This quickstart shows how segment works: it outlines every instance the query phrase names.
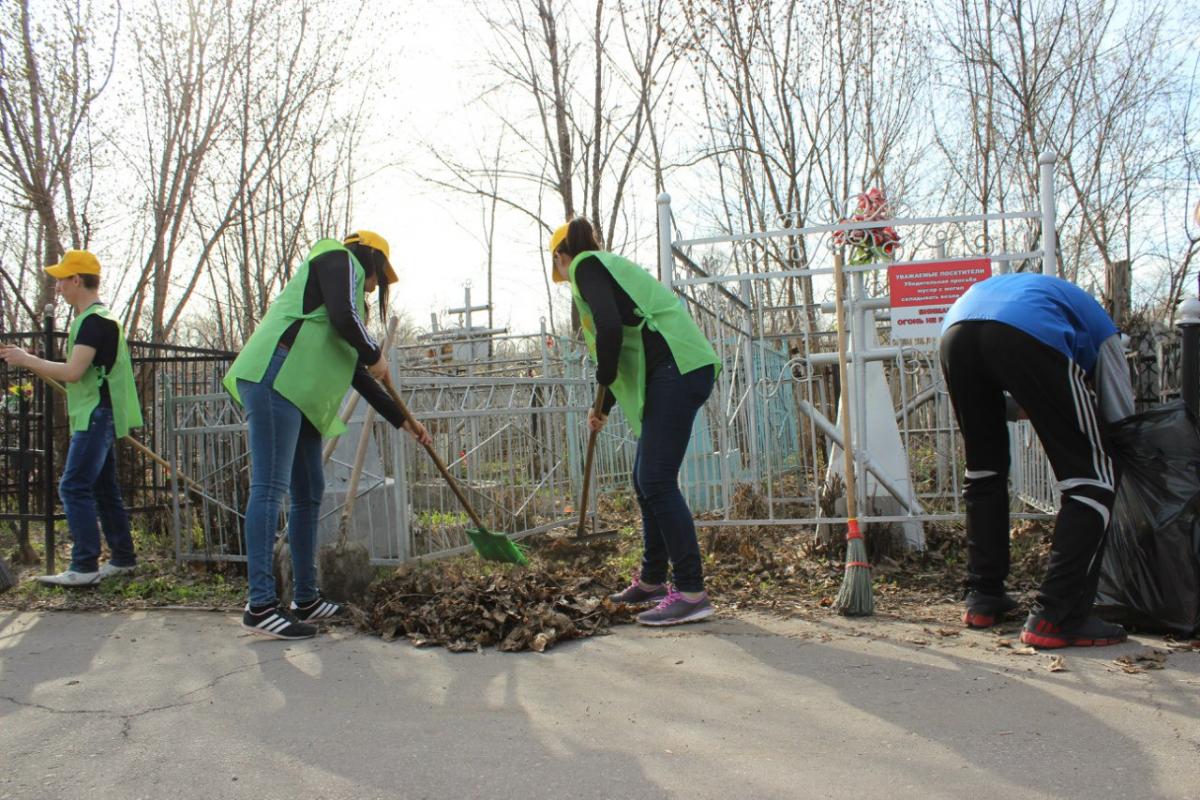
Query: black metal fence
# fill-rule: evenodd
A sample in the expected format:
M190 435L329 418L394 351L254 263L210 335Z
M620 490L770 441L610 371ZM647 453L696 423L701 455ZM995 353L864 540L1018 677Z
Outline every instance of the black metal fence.
M57 496L57 475L65 456L70 434L64 399L29 370L14 368L0 360L0 390L4 391L0 422L0 521L12 527L27 554L31 523L40 524L45 532L46 569L54 571L53 522L63 519ZM142 515L144 525L150 532L165 535L170 531L170 481L166 468L149 453L165 456L163 441L165 422L161 417L161 398L168 384L179 395L221 391L220 381L237 353L156 343L128 342L145 424L131 435L147 449L136 448L126 443L119 445L118 468L123 497L130 512ZM66 334L54 329L53 319L46 318L43 330L0 333L0 344L20 346L46 359L62 360Z
M1139 411L1179 398L1181 393L1182 369L1182 355L1181 338L1178 331L1160 326L1156 329L1135 333L1129 344L1127 355L1135 398L1135 407Z

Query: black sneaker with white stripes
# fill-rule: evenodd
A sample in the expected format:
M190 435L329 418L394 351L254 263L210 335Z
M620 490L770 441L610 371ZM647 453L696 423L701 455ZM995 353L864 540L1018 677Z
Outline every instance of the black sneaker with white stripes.
M341 618L344 614L344 609L342 605L325 599L319 592L316 598L303 604L297 604L294 599L290 604L290 610L295 617L304 622L314 622L322 620Z
M292 640L311 638L318 632L315 626L297 620L295 616L281 608L270 606L259 611L253 611L248 604L243 615L242 627L254 633L275 639Z

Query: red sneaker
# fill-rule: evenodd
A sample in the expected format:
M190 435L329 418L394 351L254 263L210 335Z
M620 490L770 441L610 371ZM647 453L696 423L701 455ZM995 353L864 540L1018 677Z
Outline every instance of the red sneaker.
M1006 595L988 595L973 590L968 593L965 603L966 607L962 618L963 622L967 627L981 629L991 627L1018 607L1017 601Z
M1095 616L1090 616L1081 622L1065 624L1053 623L1035 612L1030 614L1023 627L1020 637L1020 642L1042 649L1054 649L1068 647L1084 647L1105 646L1119 644L1127 639L1127 634L1124 628L1119 625L1107 622Z

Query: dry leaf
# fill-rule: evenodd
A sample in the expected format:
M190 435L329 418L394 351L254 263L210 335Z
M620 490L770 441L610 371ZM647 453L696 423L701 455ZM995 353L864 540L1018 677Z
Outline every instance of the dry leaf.
M1060 672L1067 671L1066 663L1064 657L1060 655L1053 655L1048 664L1049 671L1054 672Z
M1038 652L1034 647L1030 646L1018 648L1014 648L1010 651L1014 654L1019 655L1034 655Z
M1135 653L1123 655L1115 659L1113 663L1122 669L1126 674L1134 674L1141 673L1147 670L1160 670L1165 668L1169 652L1152 648L1147 648Z
M928 634L943 637L956 637L961 635L961 631L954 629L940 627L935 629L928 627L922 627L923 631Z
M442 562L403 568L374 584L364 610L351 616L356 626L389 639L404 637L417 647L442 646L453 652L474 652L493 646L502 651L544 651L560 641L605 633L613 623L631 621L632 609L609 602L606 595L621 582L614 571L590 568L585 576L563 565L550 564L521 569L479 565L473 562Z

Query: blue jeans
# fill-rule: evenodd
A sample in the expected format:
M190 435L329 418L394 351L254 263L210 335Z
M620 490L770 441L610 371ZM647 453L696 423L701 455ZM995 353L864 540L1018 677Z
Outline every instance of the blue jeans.
M284 493L290 492L291 501L287 532L292 562L294 602L302 605L318 595L317 574L315 561L317 525L324 488L321 435L296 406L272 388L288 352L280 347L275 352L260 383L239 380L238 387L248 420L251 467L250 490L245 519L245 535L250 603L254 607L274 605L278 602L272 564L279 513Z
M98 406L92 413L87 430L74 432L71 437L64 469L59 486L59 492L73 541L71 569L78 572L96 572L101 551L100 529L109 546L112 564L116 566L134 566L136 562L128 515L124 506L117 481L115 453L115 432L112 408Z
M704 589L701 557L692 514L679 488L678 476L690 438L695 417L711 393L715 378L712 365L681 375L673 359L668 358L653 370L647 379L642 431L637 447L633 471L633 485L643 518L644 552L640 577L645 583L658 584L666 582L669 561L676 588L681 591L699 592Z

